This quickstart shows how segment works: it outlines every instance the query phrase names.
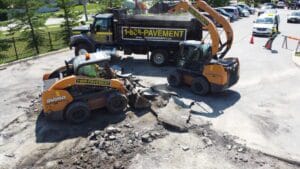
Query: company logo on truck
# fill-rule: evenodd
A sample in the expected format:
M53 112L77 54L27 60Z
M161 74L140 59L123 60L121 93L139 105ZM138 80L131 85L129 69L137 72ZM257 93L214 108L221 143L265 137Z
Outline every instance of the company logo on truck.
M142 40L146 39L147 40L162 41L166 40L171 41L181 41L186 40L187 29L183 29L165 28L158 28L138 27L128 27L124 26L123 28L122 26L122 39L127 40Z

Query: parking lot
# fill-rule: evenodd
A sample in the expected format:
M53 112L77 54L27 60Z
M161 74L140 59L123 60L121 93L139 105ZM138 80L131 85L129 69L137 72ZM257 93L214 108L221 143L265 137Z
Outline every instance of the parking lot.
M286 8L278 10L281 20L279 29L281 33L275 40L271 51L264 48L267 38L259 37L254 37L254 44L250 44L253 22L257 16L252 15L232 23L234 34L234 43L227 57L239 57L241 65L240 81L229 90L222 93L213 94L203 97L197 96L191 93L188 88L174 89L179 95L188 100L194 100L203 106L192 113L192 118L195 122L203 120L211 122L213 129L236 137L237 142L270 155L300 164L300 117L298 113L300 109L299 101L300 97L300 69L292 60L292 51L296 46L296 41L288 41L289 50L281 47L283 40L282 35L300 37L300 24L287 24L286 17L289 12ZM36 137L34 133L36 122L34 117L31 121L20 121L18 125L15 125L16 119L30 113L26 108L32 104L31 100L35 99L40 93L42 76L44 72L49 71L63 64L63 60L72 56L73 51L68 51L12 65L0 70L1 83L0 88L1 101L0 122L1 129L0 142L0 161L12 160L16 162L28 154L36 152L35 149L41 149L45 148L50 151L54 147L50 142L46 145L35 143ZM167 83L166 76L173 68L168 66L160 68L154 67L142 60L143 56L135 56L140 60L132 62L132 66L126 69L141 78L146 85L163 84ZM156 160L150 157L159 158L151 153L135 156L132 168L141 168ZM186 139L185 144L193 143L197 141L183 133L182 137ZM173 155L169 160L177 161L177 167L183 167L180 163L180 156ZM167 168L166 161L158 159L160 165ZM62 142L75 145L76 140L67 140ZM167 144L162 141L152 145L159 149L158 144ZM2 166L14 166L9 162L4 162ZM193 164L184 163L186 168L192 168ZM15 126L14 130L6 131L11 125ZM15 154L13 159L6 154ZM226 164L225 168L235 167ZM175 137L181 137L177 132ZM286 168L283 164L280 168ZM209 162L213 164L213 159ZM148 166L159 167L154 165ZM170 151L165 149L162 151Z

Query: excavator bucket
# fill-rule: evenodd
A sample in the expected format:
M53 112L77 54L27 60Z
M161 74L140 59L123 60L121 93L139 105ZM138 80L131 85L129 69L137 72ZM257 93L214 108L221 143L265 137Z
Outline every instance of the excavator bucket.
M134 108L136 109L140 109L149 108L151 105L150 101L143 96L139 93L135 93L135 94L129 96L129 105Z

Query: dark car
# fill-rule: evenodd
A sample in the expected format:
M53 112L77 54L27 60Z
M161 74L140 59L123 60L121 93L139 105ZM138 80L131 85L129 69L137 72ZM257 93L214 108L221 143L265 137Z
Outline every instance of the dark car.
M248 10L244 9L241 7L237 5L232 6L237 8L239 12L239 16L242 17L247 17L251 14L250 13Z
M235 21L235 19L233 15L234 14L231 14L225 11L224 9L220 8L215 8L216 11L221 14L228 17L230 19L230 23L231 22Z
M238 6L242 7L244 9L248 10L250 14L255 14L255 10L256 11L254 8L247 6L249 5L243 4L238 4Z
M234 20L236 20L240 18L239 13L237 8L233 7L223 7L220 9L223 9L228 13L232 14L234 18Z

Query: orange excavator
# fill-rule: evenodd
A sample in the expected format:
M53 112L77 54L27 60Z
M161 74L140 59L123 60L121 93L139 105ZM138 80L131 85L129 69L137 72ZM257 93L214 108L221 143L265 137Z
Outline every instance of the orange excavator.
M233 41L233 32L231 27L227 20L219 14L203 0L196 0L194 5L188 1L181 1L172 9L168 12L175 13L173 12L187 11L195 17L210 34L211 40L211 44L205 43L202 41L184 41L180 43L180 52L176 71L172 72L168 77L168 82L170 86L177 87L183 84L189 85L194 93L201 95L205 95L210 92L219 92L229 88L233 85L236 84L239 79L239 62L238 58L224 58L224 57L230 49ZM223 44L217 29L213 22L208 18L200 13L198 9L200 9L206 12L214 18L223 28L226 33L227 41Z

